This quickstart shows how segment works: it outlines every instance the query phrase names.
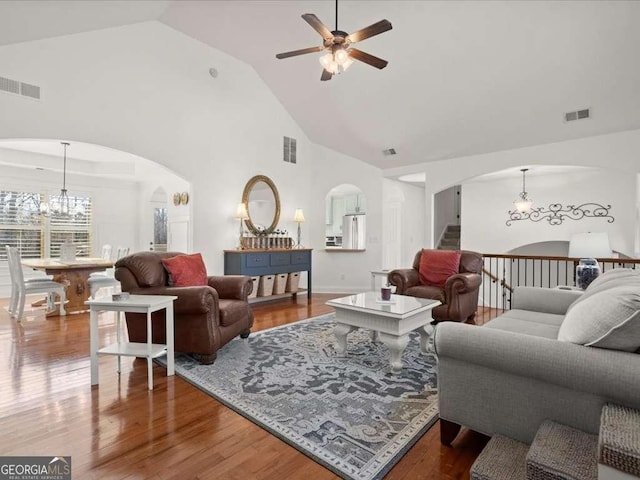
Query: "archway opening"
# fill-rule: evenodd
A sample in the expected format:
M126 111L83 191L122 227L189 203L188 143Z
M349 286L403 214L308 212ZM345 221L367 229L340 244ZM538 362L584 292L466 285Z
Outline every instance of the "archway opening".
M328 250L335 249L364 250L366 246L366 197L360 188L351 184L342 184L330 189L325 198L326 203L325 216L325 246Z

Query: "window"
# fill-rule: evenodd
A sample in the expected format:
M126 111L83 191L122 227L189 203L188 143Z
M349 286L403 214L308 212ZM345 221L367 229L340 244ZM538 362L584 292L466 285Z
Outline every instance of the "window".
M90 197L69 196L70 211L70 215L66 216L53 212L48 219L48 238L48 244L49 248L45 256L55 258L59 258L60 254L60 246L65 240L69 240L76 245L76 255L79 257L91 257L91 222L92 216L91 201ZM49 205L53 205L57 199L57 195L51 195L49 198Z
M16 247L20 249L22 257L27 258L41 257L42 251L42 219L40 212L41 194L34 192L20 192L0 190L0 247L0 259L6 261L6 252L4 245Z
M36 192L21 192L0 190L0 248L0 260L6 260L5 244L19 248L22 258L56 257L60 256L60 245L68 239L77 245L77 256L82 257L91 256L91 240L92 220L91 197L70 196L71 213L68 217L53 212L47 218L40 214L40 205L46 195ZM55 195L48 196L50 205L54 204Z

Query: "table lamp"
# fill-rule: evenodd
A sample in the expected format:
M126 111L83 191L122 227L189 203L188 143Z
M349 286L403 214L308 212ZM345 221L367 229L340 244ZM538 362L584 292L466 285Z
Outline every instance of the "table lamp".
M302 244L301 243L301 223L305 222L304 214L302 209L296 209L293 220L295 222L298 224L297 231L297 243L295 247L296 248L303 248Z
M582 289L584 289L602 272L596 258L610 258L612 254L608 234L604 232L593 233L589 232L585 233L573 234L570 240L568 257L573 258L580 258L579 264L576 266L575 277L576 286Z
M243 240L244 234L243 221L249 219L248 212L245 203L240 203L237 207L235 218L239 219L240 223L239 232L239 244L237 248L239 250L245 249L244 248Z

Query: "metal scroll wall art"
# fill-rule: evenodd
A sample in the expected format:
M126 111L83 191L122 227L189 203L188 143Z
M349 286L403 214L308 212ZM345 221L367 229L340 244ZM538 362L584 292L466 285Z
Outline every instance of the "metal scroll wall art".
M616 220L610 213L611 205L606 206L596 203L585 203L577 206L573 205L568 205L564 206L559 203L553 203L546 207L531 208L529 212L522 212L515 209L508 212L509 218L506 222L506 226L511 226L514 221L529 220L533 222L538 222L545 220L551 225L560 225L566 220L581 220L585 218L606 218L608 223L612 223Z

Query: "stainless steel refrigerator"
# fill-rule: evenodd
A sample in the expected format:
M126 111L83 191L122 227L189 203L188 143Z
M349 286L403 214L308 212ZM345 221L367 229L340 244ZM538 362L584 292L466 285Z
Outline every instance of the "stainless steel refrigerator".
M365 249L366 227L366 214L354 214L352 215L345 215L343 218L342 237L342 249Z

